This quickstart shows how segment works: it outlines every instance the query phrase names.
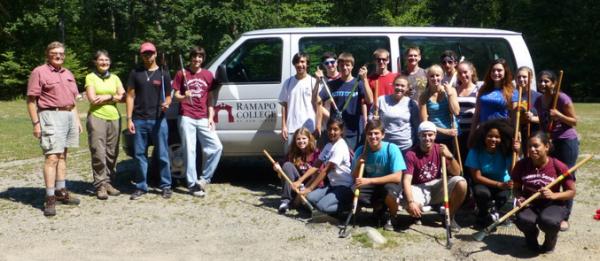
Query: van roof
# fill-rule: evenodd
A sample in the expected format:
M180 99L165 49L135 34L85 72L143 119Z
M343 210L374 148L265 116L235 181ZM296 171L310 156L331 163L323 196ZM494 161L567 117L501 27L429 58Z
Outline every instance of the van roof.
M495 29L458 27L306 27L302 28L279 28L258 30L245 32L243 36L273 34L326 34L361 33L416 33L455 34L479 34L508 35L521 35L521 33L511 31Z

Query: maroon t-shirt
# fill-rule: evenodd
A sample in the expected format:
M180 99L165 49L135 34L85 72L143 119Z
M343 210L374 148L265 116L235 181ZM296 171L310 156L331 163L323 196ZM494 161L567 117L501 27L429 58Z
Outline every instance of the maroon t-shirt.
M540 168L536 168L530 158L523 159L517 162L512 172L511 177L514 181L522 184L522 196L528 198L540 189L549 184L562 174L568 171L568 167L563 163L551 157L549 157L548 163ZM561 192L561 186L563 191L570 189L574 189L574 179L570 174L560 183L550 188L554 192ZM532 202L534 204L540 204L548 201L545 199L538 199Z
M191 90L192 96L192 103L187 99L182 100L180 104L180 114L195 119L202 119L208 117L208 93L214 89L214 78L211 72L202 68L194 74L187 67L185 71L186 74L187 86L183 86L183 78L181 70L177 71L173 83L173 88L183 94L187 91L186 87Z
M441 178L441 159L440 161L441 153L440 144L434 144L433 148L427 153L423 152L417 144L408 150L406 154L406 161L407 169L404 174L413 176L412 181L412 185L422 184L437 179ZM451 163L447 158L446 162L447 166Z

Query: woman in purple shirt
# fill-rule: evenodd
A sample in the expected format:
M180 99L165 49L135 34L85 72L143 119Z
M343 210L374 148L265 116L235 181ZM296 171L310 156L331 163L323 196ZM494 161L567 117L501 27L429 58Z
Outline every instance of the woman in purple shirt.
M527 116L533 123L539 123L542 130L548 132L552 140L553 149L551 155L567 165L569 168L575 165L578 155L579 149L579 143L575 127L577 123L577 119L574 106L570 97L562 92L558 92L557 108L552 108L554 96L556 92L557 78L553 71L545 70L538 75L539 84L538 85L539 91L543 93L542 97L536 100L533 106L537 111L539 116L533 116L530 112ZM569 200L567 203L568 213L567 217L561 224L561 231L566 231L569 227L568 221L574 200ZM575 172L573 176L575 179Z

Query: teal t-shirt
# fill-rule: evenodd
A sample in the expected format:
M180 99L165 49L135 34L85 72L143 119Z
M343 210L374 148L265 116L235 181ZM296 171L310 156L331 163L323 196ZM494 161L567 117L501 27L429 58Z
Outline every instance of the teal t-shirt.
M490 153L483 149L479 149L475 148L469 150L465 164L466 166L471 168L480 170L482 175L493 180L501 182L508 182L510 179L509 170L511 166L511 162L512 160L510 154L507 156L502 155L501 151L497 151L494 153Z
M403 157L397 145L382 141L382 146L378 151L374 152L369 151L366 159L364 177L379 177L388 175L399 171L406 170L406 165ZM356 151L352 166L353 169L357 165L364 146L360 146Z

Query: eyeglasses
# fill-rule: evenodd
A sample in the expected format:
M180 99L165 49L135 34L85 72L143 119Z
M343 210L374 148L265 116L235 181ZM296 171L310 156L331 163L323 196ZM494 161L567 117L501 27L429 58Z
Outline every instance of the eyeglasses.
M331 65L335 64L336 61L332 59L333 60L326 60L322 63L325 65Z
M49 54L52 56L61 56L61 57L65 55L65 53L63 52L50 52Z

